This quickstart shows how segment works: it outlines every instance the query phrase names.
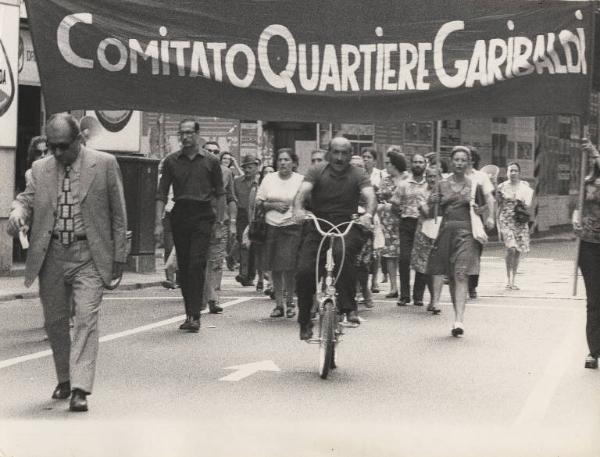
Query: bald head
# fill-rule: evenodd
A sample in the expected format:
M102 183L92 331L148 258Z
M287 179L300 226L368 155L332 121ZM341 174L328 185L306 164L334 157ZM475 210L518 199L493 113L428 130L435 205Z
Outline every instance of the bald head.
M51 116L48 121L46 125L46 133L50 129L64 131L68 132L72 139L76 138L80 132L79 122L71 114L65 113L58 113Z
M79 154L80 144L80 131L79 124L75 118L69 114L60 113L50 117L46 126L47 144L48 148L58 162L65 166L73 163Z
M330 152L335 148L339 150L343 149L347 150L351 150L352 148L351 142L346 138L344 137L334 137L330 142L329 146L329 150Z
M341 172L349 168L352 155L352 145L350 141L343 137L336 137L331 140L329 147L330 164L336 171Z

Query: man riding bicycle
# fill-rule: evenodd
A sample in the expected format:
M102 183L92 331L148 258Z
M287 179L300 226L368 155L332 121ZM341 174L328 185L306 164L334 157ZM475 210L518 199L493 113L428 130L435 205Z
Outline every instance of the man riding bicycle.
M375 194L369 178L363 169L351 165L352 147L350 141L342 137L337 137L330 141L328 156L329 163L322 163L311 167L305 176L304 181L294 201L294 218L299 221L306 219L304 204L305 200L310 197L310 207L315 216L326 220L335 225L345 222L349 222L358 211L359 199L363 201L367 212L360 217L359 223L370 228L377 204ZM299 252L296 280L299 312L300 340L309 340L312 336L311 309L316 288L315 279L315 267L318 248L322 238L312 223L306 228ZM347 320L352 323L359 324L355 299L357 276L354 262L366 239L363 227L354 226L345 238L345 254L340 276L336 284L339 311L346 314ZM342 260L342 242L335 242L333 248L336 275ZM323 231L330 230L330 226L322 226ZM326 253L326 243L321 252Z

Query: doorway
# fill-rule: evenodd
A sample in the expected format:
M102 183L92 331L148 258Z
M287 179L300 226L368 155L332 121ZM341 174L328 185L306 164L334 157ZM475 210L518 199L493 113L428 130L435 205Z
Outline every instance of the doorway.
M33 137L41 134L43 124L42 119L41 88L37 86L20 85L18 92L18 113L17 136L17 144L15 162L15 194L21 192L25 189L25 173L28 167L27 153L29 144ZM19 241L17 240L13 242L13 262L24 262L26 252L21 249Z

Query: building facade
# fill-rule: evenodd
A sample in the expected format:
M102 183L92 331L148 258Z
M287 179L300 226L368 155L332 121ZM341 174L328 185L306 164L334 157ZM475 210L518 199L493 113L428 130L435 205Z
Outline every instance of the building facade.
M150 167L152 158L155 162L179 148L177 132L179 121L194 116L200 123L202 141L217 141L222 151L227 151L237 158L249 153L256 153L264 163L271 163L274 151L283 147L293 147L300 157L300 173L309 167L311 150L326 147L332 136L343 131L357 153L365 146L374 146L379 152L379 166L383 167L383 153L391 145L399 145L407 156L434 151L437 147L446 158L454 145L461 144L477 146L481 156L481 165L496 164L504 177L508 162L517 161L521 166L522 174L536 190L536 227L541 232L556 226L569 224L572 211L576 204L581 165L579 147L582 127L578 117L558 116L442 120L437 122L398 121L381 124L340 124L226 119L166 113L74 111L77 118L94 117L104 126L90 145L126 158L123 163L131 164L139 157L138 166ZM21 7L18 29L18 65L16 83L4 91L10 81L3 72L0 58L0 94L12 89L16 107L15 118L8 130L3 128L2 136L15 136L14 146L0 145L0 179L3 185L0 189L0 274L10 274L14 262L23 262L25 254L16 242L6 234L7 215L14 195L25 187L24 175L27 168L27 148L32 136L42 134L47 116L31 38L23 5L19 0L4 0L16 8ZM599 93L593 92L590 97L591 111L588 136L598 145L599 133ZM144 198L153 198L152 183L143 184L129 184L129 192L143 193ZM122 123L120 132L105 128L104 121ZM138 179L140 174L133 169L124 174L125 179ZM140 195L129 195L130 201L139 201Z

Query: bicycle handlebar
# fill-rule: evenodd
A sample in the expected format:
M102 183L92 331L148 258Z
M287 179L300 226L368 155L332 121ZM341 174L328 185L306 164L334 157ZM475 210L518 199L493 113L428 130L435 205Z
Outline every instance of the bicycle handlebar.
M318 218L312 213L307 213L307 219L312 219L317 230L321 236L326 237L334 237L343 238L348 234L352 227L356 222L354 218L350 221L341 223L337 225L335 225L328 221L324 219ZM318 222L324 222L330 225L332 227L327 231L322 230ZM339 227L347 223L347 227L342 233L339 228Z

